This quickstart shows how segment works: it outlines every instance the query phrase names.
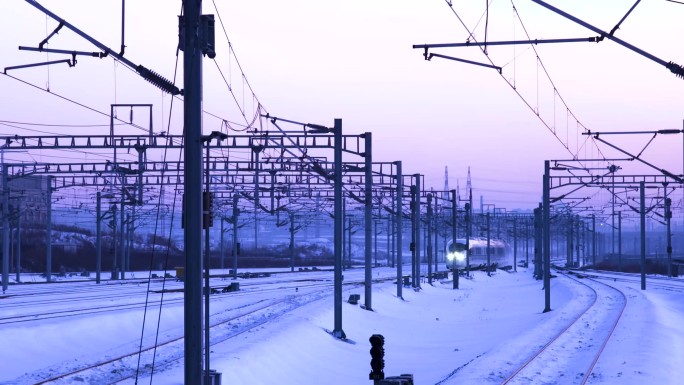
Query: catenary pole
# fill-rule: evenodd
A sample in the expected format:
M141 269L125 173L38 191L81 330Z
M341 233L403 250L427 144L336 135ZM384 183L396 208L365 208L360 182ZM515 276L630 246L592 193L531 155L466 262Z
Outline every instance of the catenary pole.
M16 262L15 268L16 272L16 282L20 284L21 264L21 230L22 214L20 210L17 219L17 235Z
M9 189L7 171L8 173L8 168L3 162L2 169L2 184L3 188L2 207L3 237L2 268L2 284L3 294L7 291L9 282L9 238Z
M101 256L102 258L101 249L101 220L102 222L101 213L101 193L99 190L96 194L96 284L101 284Z
M402 234L403 230L402 225L402 210L403 186L402 163L401 161L396 161L396 208L395 212L396 242L396 258L397 280L397 298L403 298L402 290L403 286L402 267L403 262L402 257Z
M342 328L342 247L344 226L342 208L343 203L342 174L342 149L343 145L342 130L342 119L335 119L333 131L334 135L334 235L334 304L334 327L332 333L334 337L342 339L347 338Z
M641 255L641 290L645 290L646 288L645 266L646 258L646 228L645 195L645 182L641 180L640 185L640 223L641 249L640 247Z
M415 180L416 191L415 208L415 230L416 236L415 247L416 259L415 257L416 275L416 287L420 289L421 261L420 257L421 255L420 241L421 235L421 217L420 213L421 189L421 174L414 174Z
M543 255L544 261L543 266L544 270L543 275L545 295L545 305L544 312L548 312L551 311L550 298L550 186L549 182L550 176L550 162L546 159L543 181L543 207L542 211L543 221Z
M666 230L666 236L667 250L666 248L667 256L667 271L668 277L672 277L672 254L671 219L672 216L671 211L671 198L667 198L667 184L665 184L665 208Z
M618 271L621 272L622 270L622 211L618 211Z
M185 207L184 245L185 257L184 314L185 384L200 384L202 380L202 246L202 198L202 144L201 140L202 126L202 56L199 39L200 19L202 4L201 0L184 0L182 21L184 32L184 41L180 42L184 49L184 151L183 155L185 172L184 181Z
M491 234L490 215L489 210L486 214L486 224L487 246L486 252L487 258L487 275L491 277L491 249L490 245L491 239Z
M372 187L373 186L372 179L372 134L369 132L363 133L365 149L365 195L364 203L365 225L365 284L364 282L365 291L364 302L366 310L372 310L372 274L371 265L372 215L373 202Z
M416 207L416 187L413 183L410 188L411 198L411 208L410 206L411 214L411 270L412 268L411 279L412 287L415 288L417 287L416 282L416 257L417 253L416 246Z
M430 192L427 196L427 215L426 219L427 235L426 239L427 241L427 262L428 268L427 272L428 278L428 284L432 285L432 254L433 250L432 245L432 214L433 216L432 200L433 196Z
M46 266L46 272L47 282L52 282L52 272L51 268L52 262L52 246L51 248L52 229L52 176L47 176L47 186L46 209Z
M514 262L513 267L515 272L517 272L517 255L518 251L517 236L517 217L513 217L513 239L514 247L513 245L514 251Z
M239 196L237 192L233 193L233 213L232 217L233 231L233 246L232 250L233 268L233 280L237 280L238 260L238 253L239 249L238 236L238 225L239 211L238 204Z

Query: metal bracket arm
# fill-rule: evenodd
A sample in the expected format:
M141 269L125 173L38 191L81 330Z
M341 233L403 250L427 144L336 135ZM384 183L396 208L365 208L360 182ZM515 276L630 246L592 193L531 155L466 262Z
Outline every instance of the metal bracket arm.
M673 62L667 62L647 52L592 25L555 7L541 0L531 0L534 2L552 11L557 14L566 18L592 31L629 49L659 64L664 66L677 76L684 79L684 67Z
M33 47L19 46L18 49L21 50L39 52L43 52L63 54L69 54L73 56L80 55L85 56L89 56L99 58L103 58L108 56L108 52L91 52L70 50L56 49L52 49L39 47L37 48Z
M44 40L39 43L39 48L42 49L44 45L48 43L49 39L53 37L54 35L58 33L60 29L64 26L64 24L60 22L59 24L54 31L47 36Z
M80 36L94 45L104 52L105 56L110 54L119 61L129 67L136 70L141 76L154 85L166 92L173 95L183 94L171 81L170 81L153 71L148 69L141 65L137 65L98 41L58 16L46 8L35 0L26 0L24 1L36 8Z
M660 172L664 175L669 177L680 183L684 182L682 178L664 169L659 168L656 166L642 159L638 156L636 156L608 142L600 138L597 134L594 138L599 141L620 152L626 155L631 157L633 160L637 160L642 163Z
M477 62L453 57L439 54L431 53L426 60L430 60L432 57L436 57L454 61L466 63L484 67L496 69L501 75L502 71L502 67L497 66L484 63Z
M3 74L7 74L7 71L26 68L27 68L50 65L54 64L67 63L71 67L76 66L76 61L74 57L73 62L69 59L65 59L45 62L22 65L6 67L5 66Z
M589 37L587 38L576 38L554 39L544 39L522 40L497 41L479 42L472 42L468 40L464 43L443 43L429 44L413 45L413 49L425 49L427 54L427 49L432 48L446 48L467 47L474 46L472 47L505 45L520 45L533 44L535 45L549 43L563 43L586 42L600 42L600 37Z

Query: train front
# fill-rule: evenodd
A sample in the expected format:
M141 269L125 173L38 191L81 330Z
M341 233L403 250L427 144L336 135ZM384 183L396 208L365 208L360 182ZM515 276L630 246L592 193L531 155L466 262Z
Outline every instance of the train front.
M465 269L467 261L467 250L465 240L458 240L455 242L451 241L447 244L446 257L446 265L447 269Z

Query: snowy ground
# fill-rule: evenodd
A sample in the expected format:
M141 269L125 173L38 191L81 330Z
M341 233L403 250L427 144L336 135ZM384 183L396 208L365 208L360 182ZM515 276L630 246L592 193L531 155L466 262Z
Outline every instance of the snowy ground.
M525 268L516 273L497 272L492 278L476 271L472 280L461 279L461 288L453 291L451 280L429 286L425 281L420 292L405 287L402 299L397 298L395 284L385 283L373 286L373 312L347 303L343 304L343 329L349 339L340 341L327 334L333 326L332 296L311 288L310 303L303 306L289 304L282 310L261 314L258 325L253 318L218 327L211 340L225 340L212 346L211 367L222 373L223 384L369 384L370 360L368 336L377 333L385 336L385 375L413 374L417 384L464 384L501 383L515 367L566 326L573 317L595 300L591 289L560 274L552 280L551 312L543 313L544 293L540 282L534 280ZM684 289L649 284L646 291L639 290L638 281L603 280L626 294L627 306L622 318L589 379L589 383L619 384L680 384L684 373L684 303L681 299ZM142 323L140 310L133 309L120 312L79 316L57 321L48 320L1 326L0 331L0 384L34 384L42 371L58 371L94 357L115 356L136 345ZM562 363L582 354L582 345L593 345L592 331L603 328L589 320L583 331L567 333L567 346L575 352L561 351L517 383L558 384L577 383L582 374ZM279 290L261 292L244 284L246 290L240 295L213 301L212 320L224 317L235 309L278 295L292 295L292 287L282 284ZM139 383L183 384L183 371L181 359L169 363L150 380L149 373L140 375ZM182 307L166 305L162 313L162 329L167 336L182 330ZM165 349L170 356L182 354L181 345ZM363 288L345 288L344 299L352 292L363 295ZM392 274L389 268L374 269L374 275ZM156 313L148 319L149 329L156 323ZM121 367L135 365L134 361L121 363ZM3 305L0 318L9 314ZM244 332L235 334L242 324ZM134 384L132 379L121 383Z

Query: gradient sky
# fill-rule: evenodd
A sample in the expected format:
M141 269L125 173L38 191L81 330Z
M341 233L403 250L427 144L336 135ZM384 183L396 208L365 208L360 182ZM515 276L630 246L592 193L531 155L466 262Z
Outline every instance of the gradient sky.
M453 11L444 0L257 1L215 0L235 54L231 52L217 18L217 62L204 58L204 109L239 125L250 121L258 101L270 114L298 121L332 125L333 118L343 118L344 133L373 132L374 161L404 161L404 173L424 173L426 186L443 189L445 165L449 168L449 187L464 186L467 169L471 167L475 197L508 209L534 207L540 199L544 159L567 159L576 151L580 157L615 156L605 145L599 149L581 133L585 128L595 131L682 129L683 81L659 65L613 42L540 45L535 48L556 89L548 81L530 46L488 47L489 58L504 69L501 77L495 70L436 58L425 62L421 50L412 50L412 44L463 42L469 37L456 15L460 16L479 42L485 37L485 1L453 1ZM50 90L108 113L111 103L154 103L155 131L182 132L182 106L177 100L168 126L170 98L110 58L79 57L74 69L61 65L14 71L9 74L44 88L49 82ZM126 1L126 58L173 79L176 60L177 20L181 5L177 0ZM658 0L640 2L615 35L664 60L683 64L684 5ZM487 34L488 41L526 39L520 20L531 38L577 38L597 35L530 1L494 0L490 4ZM82 124L107 124L109 119L5 76L0 76L0 121ZM67 58L63 55L18 51L17 45L35 46L58 24L22 0L5 0L0 15L0 67ZM116 51L121 43L121 1L44 0L40 3ZM633 4L632 0L580 1L550 3L604 30L611 30ZM682 174L682 135L658 136L643 155L645 159L676 174ZM96 51L95 47L64 28L50 43L50 48ZM483 62L488 58L476 47L431 50L437 53ZM650 136L609 137L612 142L633 153L639 153ZM86 132L104 134L109 127L76 128L42 127L41 131L68 134ZM204 115L205 133L222 128L221 120ZM0 134L37 134L0 123ZM624 165L624 173L655 173L631 163ZM547 128L505 81L512 83L527 102L551 128ZM204 1L203 12L217 14L213 1ZM59 161L46 153L36 161ZM182 88L182 52L177 83ZM7 155L7 159L24 159L20 152ZM234 94L230 93L217 68L222 71ZM246 86L240 66L251 88ZM246 120L238 108L245 108ZM514 15L513 3L521 19Z

